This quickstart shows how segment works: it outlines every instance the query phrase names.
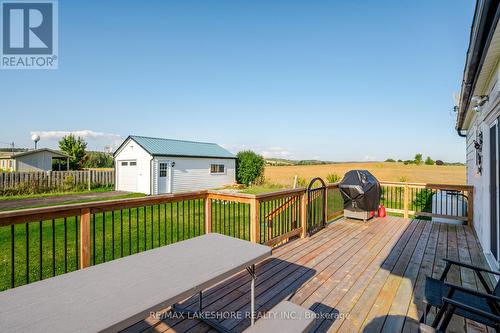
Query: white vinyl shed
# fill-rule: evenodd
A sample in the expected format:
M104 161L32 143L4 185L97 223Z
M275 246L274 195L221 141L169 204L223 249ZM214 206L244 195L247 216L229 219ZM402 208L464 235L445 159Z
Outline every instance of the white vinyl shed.
M235 156L215 143L209 143L138 136L129 136L114 153L116 185L116 190L144 193L150 195L183 192L216 188L235 183Z

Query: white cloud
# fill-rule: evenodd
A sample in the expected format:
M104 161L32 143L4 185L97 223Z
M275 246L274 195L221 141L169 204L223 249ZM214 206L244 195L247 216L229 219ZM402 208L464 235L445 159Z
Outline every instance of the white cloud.
M98 132L90 130L78 130L76 131L30 131L31 135L35 134L39 135L41 139L59 139L70 134L72 134L77 137L81 137L86 139L91 138L100 138L117 139L122 137L118 134Z
M31 131L30 134L35 135L33 134L39 135L41 140L45 140L52 141L58 140L67 135L72 134L77 137L80 137L86 140L92 146L100 150L102 150L105 146L109 146L113 149L116 149L123 140L122 136L118 134L110 133L98 132L91 130L85 129L87 130L65 131Z
M279 147L269 147L257 146L239 145L221 144L221 146L230 151L234 153L244 150L252 150L266 158L274 158L291 159L295 158L293 152L285 148Z
M260 152L264 157L269 158L282 158L287 159L291 158L292 154L289 150L279 147L270 147Z
M364 161L375 161L377 160L376 156L375 156L368 155L364 156Z

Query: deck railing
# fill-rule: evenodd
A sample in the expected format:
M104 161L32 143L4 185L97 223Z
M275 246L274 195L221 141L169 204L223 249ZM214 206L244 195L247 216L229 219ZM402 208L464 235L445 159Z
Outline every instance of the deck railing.
M464 221L472 225L473 207L473 187L466 185L433 184L417 183L385 182L381 182L382 195L381 202L386 208L388 212L401 214L406 218L413 216Z
M204 191L59 206L0 212L0 291L90 266L194 237L205 233L216 232L257 243L273 246L281 244L295 237L305 237L309 234L308 225L313 225L315 230L319 224L341 216L343 212L343 203L337 184L326 184L324 188L324 195L302 188L255 195L217 191ZM382 201L390 212L401 213L406 217L410 215L419 215L437 217L448 217L472 221L472 188L466 186L397 183L384 182ZM308 204L314 204L313 214L308 214ZM464 195L462 199L456 199L451 193ZM314 200L318 198L327 203L322 206ZM447 198L454 198L456 203L446 202ZM441 208L437 209L437 201L443 204Z

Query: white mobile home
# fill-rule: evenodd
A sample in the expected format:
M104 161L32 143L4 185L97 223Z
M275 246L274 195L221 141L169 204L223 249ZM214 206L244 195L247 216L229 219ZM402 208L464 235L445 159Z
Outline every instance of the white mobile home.
M460 136L466 137L467 183L474 186L474 212L473 225L491 267L495 269L499 268L500 251L499 186L500 158L499 154L500 118L500 70L499 66L500 54L500 29L498 22L500 14L498 1L490 1L478 0L471 31L469 48L467 54L459 102L457 108L457 119L456 128Z
M175 193L216 188L235 183L235 156L215 143L210 143L135 136L129 136L114 153L116 181L116 189L119 190L149 194Z

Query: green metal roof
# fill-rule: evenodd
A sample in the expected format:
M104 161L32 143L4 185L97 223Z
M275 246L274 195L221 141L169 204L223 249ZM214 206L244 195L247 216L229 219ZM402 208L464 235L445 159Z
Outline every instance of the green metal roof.
M233 158L235 158L234 155L220 146L214 143L209 143L190 141L179 140L160 138L156 138L140 136L130 136L130 138L137 142L138 144L152 155L175 156L202 157Z

